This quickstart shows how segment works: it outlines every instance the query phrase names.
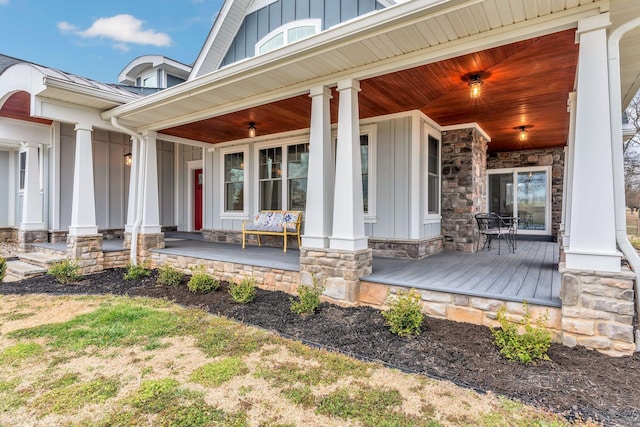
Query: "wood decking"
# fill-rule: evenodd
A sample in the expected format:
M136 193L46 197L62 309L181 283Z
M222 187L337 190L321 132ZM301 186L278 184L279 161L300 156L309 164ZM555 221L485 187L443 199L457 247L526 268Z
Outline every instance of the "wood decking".
M373 274L362 279L370 282L424 289L519 302L525 301L541 305L560 307L560 275L558 268L559 248L556 242L518 241L516 253L509 253L504 244L500 256L496 248L475 253L445 252L420 260L412 260L384 258L374 258Z

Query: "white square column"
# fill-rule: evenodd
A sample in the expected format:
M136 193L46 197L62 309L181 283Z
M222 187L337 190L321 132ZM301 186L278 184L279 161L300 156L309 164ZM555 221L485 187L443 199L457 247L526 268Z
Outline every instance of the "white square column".
M330 238L330 249L357 251L368 247L368 240L365 234L364 228L363 195L360 146L358 95L361 86L358 81L350 79L338 82L337 88L339 95L338 128L336 154L333 223L333 232Z
M570 180L572 184L569 230L570 240L566 256L566 267L570 269L615 272L621 271L621 254L616 248L613 190L613 171L611 145L610 101L609 96L607 48L607 33L606 28L610 25L609 14L606 13L579 21L577 33L580 42L579 51L577 85L575 143L573 155L573 175Z
M332 232L333 198L333 167L331 152L331 135L330 108L331 90L326 87L311 88L310 95L312 101L310 135L310 142L305 223L304 234L302 238L302 246L312 248L329 248L329 237Z
M93 159L92 142L92 126L85 124L76 124L75 128L76 136L72 206L71 223L69 227L69 235L75 236L96 235L98 231L96 219Z
M39 144L34 142L26 142L22 144L26 153L26 158L23 195L22 216L19 229L24 231L35 230L41 230L45 229L43 217L43 207L40 180L39 154L38 150Z
M131 162L129 184L129 188L127 208L127 218L125 228L125 232L132 233L135 226L136 216L138 201L139 177L140 142L137 138L131 138Z
M141 167L140 179L142 179L142 220L139 231L140 234L156 234L161 233L159 206L159 197L157 157L157 133L153 131L143 133L143 141L141 147L143 163Z

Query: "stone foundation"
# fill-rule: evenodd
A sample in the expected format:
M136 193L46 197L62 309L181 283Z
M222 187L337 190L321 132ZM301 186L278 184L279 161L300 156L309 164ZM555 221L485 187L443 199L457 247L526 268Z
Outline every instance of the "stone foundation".
M228 281L240 281L244 279L253 277L260 288L269 290L281 291L294 294L300 281L300 272L247 265L243 264L209 260L199 258L154 252L150 252L153 265L163 265L168 264L179 269L186 274L191 274L191 267L203 265L208 273L212 274L216 279Z
M441 236L429 239L411 240L368 238L368 246L373 252L373 256L377 256L399 258L420 259L442 252L443 248L443 238Z
M153 249L160 249L165 247L164 233L155 233L151 234L138 234L137 251L136 256L138 264L147 262L153 264L149 267L153 267L157 266L153 262L150 250ZM123 246L126 249L130 249L131 245L132 233L125 232Z
M634 318L637 314L635 310L634 274L626 268L620 273L611 273L588 271L568 270L562 263L559 268L562 275L561 291L563 343L569 347L580 345L614 356L630 355L637 349L634 341Z
M48 230L23 230L17 229L17 239L19 248L22 252L30 249L32 243L47 243L49 238L48 234Z
M302 247L300 251L300 272L301 284L309 286L313 284L314 280L325 288L323 295L328 301L343 305L356 305L359 301L360 278L372 274L372 249L366 249L355 251L349 251L332 249L306 248Z
M418 290L421 297L422 312L430 317L485 326L492 328L500 326L497 320L497 312L500 307L505 306L507 316L515 321L521 320L524 313L523 304L516 302L508 302L494 299L427 290ZM388 294L393 294L406 288L402 287L362 281L360 285L360 303L380 309L387 309L386 303ZM561 309L557 307L551 307L529 304L527 308L533 319L537 319L540 315L548 317L547 326L551 331L555 342L562 342L561 319Z
M0 229L0 242L7 242L14 243L18 241L18 230L14 228L8 227L3 227L1 228Z
M102 271L104 268L104 254L102 250L102 235L99 234L95 235L89 235L77 236L69 235L67 239L67 255L69 259L75 261L79 267L79 273L83 275Z
M104 252L104 269L117 268L127 267L130 262L130 250L124 250L120 251L112 251Z

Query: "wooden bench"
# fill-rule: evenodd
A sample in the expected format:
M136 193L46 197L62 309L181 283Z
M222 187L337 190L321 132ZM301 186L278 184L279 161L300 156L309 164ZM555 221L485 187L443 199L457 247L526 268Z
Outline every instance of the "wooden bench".
M246 234L253 234L257 235L258 241L258 245L261 246L261 235L283 236L283 241L284 253L287 249L287 238L290 236L297 236L298 244L299 248L301 244L301 240L300 231L302 219L302 211L286 210L269 210L263 211L256 215L254 219L243 221L242 228L242 248L245 248Z

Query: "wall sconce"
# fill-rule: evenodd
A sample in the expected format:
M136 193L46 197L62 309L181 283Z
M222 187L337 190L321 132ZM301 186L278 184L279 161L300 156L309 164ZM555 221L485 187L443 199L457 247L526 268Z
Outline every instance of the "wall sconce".
M255 122L250 122L249 125L248 129L249 135L250 138L254 138L256 135L256 131Z
M128 153L127 153L123 156L124 158L124 162L125 166L131 167L132 165L132 153L130 152Z
M468 78L470 79L468 83L468 85L470 89L470 98L472 99L476 99L480 97L482 84L483 84L480 74L473 74Z
M528 139L528 133L527 129L528 129L534 126L528 125L524 125L526 126L518 126L513 129L518 131L518 141L522 142L526 142Z

